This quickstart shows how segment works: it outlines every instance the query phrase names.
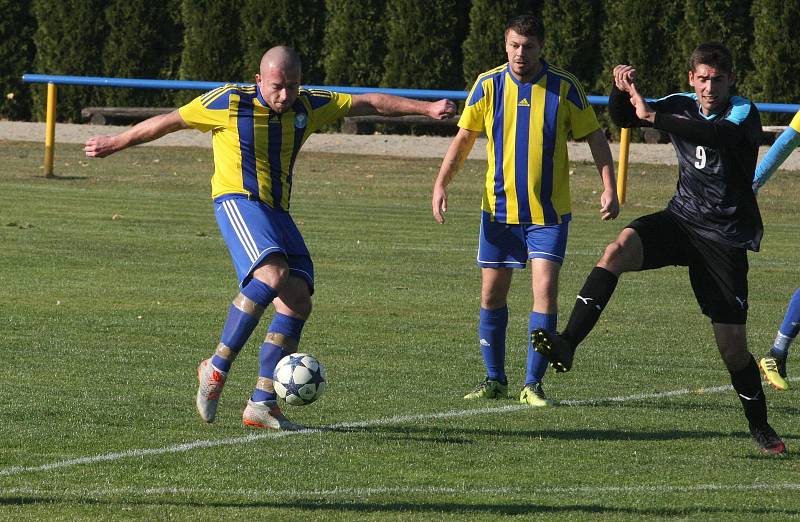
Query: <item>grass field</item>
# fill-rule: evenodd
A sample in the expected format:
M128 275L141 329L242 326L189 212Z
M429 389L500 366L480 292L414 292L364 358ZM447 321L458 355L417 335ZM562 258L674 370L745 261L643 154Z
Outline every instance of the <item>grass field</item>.
M301 349L319 357L328 370L329 388L318 404L287 410L292 419L315 429L298 433L271 433L243 428L240 414L255 381L261 326L233 368L214 425L202 425L194 410L197 363L212 352L237 281L217 229L208 195L212 161L207 149L138 148L104 160L84 160L79 146L59 146L55 180L41 177L42 144L0 142L0 314L2 359L0 409L0 520L138 519L491 520L499 518L756 520L800 518L800 405L796 388L784 393L767 390L771 420L794 454L783 461L759 457L749 438L740 405L714 347L710 325L697 309L684 268L625 275L606 313L579 353L572 373L546 376L546 390L563 405L547 409L527 409L514 401L467 403L461 397L483 377L476 337L479 273L474 264L482 163L472 161L452 186L448 223L439 227L430 216L429 193L439 161L326 154L301 156L297 168L292 211L314 256L317 282L314 313L304 332ZM751 255L749 341L758 355L770 345L788 299L798 284L798 173L781 173L760 193L767 231L761 253ZM617 222L601 223L597 217L599 178L591 165L578 164L573 175L574 218L561 287L562 326L574 297L606 243L632 218L662 208L674 189L676 168L634 164L629 183L629 201ZM523 380L530 275L520 271L511 292L508 367L515 394Z

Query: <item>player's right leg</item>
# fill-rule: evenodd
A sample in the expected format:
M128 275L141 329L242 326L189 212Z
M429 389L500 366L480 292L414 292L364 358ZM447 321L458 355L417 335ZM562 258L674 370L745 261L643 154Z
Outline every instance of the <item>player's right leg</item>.
M507 294L511 284L512 272L510 268L482 268L482 278L481 307L479 311L478 335L480 348L486 370L486 377L475 389L464 396L466 400L479 399L508 399L508 383L505 371L506 336L508 321L508 309L506 304Z
M565 330L560 335L543 329L535 329L531 335L531 341L535 349L546 357L557 372L565 372L571 369L575 351L579 343L590 333L610 299L616 287L619 275L624 272L638 269L642 266L643 252L642 242L636 230L632 228L625 228L614 242L608 245L597 265L593 268L576 298L575 304L568 320Z
M479 345L486 370L486 377L475 389L465 395L463 399L508 399L508 383L505 371L506 337L508 321L507 298L511 283L514 268L525 268L527 261L527 251L520 225L507 225L493 221L487 212L482 212L477 259L477 263L481 270L481 299L478 330Z
M768 381L773 388L783 391L789 388L787 380L786 363L789 353L790 346L800 332L800 287L794 293L790 301L772 347L767 355L759 360L759 366Z
M198 368L198 389L196 397L196 407L201 418L206 422L214 421L219 400L232 363L252 333L265 309L278 294L280 288L288 278L289 270L279 237L263 204L238 196L224 196L215 200L215 213L219 228L229 250L241 287L240 291L230 307L218 346L213 356L202 361Z
M196 405L198 413L205 422L213 422L220 397L232 363L258 323L265 309L278 293L273 288L265 283L256 279L251 279L241 290L231 304L221 337L214 354L211 358L203 360L198 367L198 390L196 398Z
M592 330L614 292L620 275L625 272L652 269L670 265L685 265L684 252L681 246L683 242L683 232L666 210L637 218L621 231L616 240L607 246L603 255L589 275L577 297L566 327L561 334L552 334L542 329L535 330L532 334L532 342L536 350L545 355L557 372L570 371L576 348Z

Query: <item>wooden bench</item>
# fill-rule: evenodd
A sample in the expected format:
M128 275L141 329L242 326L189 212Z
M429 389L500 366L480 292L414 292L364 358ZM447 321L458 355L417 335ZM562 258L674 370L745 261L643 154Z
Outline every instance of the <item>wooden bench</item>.
M444 120L436 120L420 115L410 115L408 116L393 117L381 116L359 116L345 117L341 129L344 134L371 134L375 132L375 124L402 125L440 126L456 128L460 115Z
M176 108L158 107L86 107L81 110L81 116L84 120L92 124L107 125L120 124L120 125L136 123L147 119L153 116L164 114L174 111Z

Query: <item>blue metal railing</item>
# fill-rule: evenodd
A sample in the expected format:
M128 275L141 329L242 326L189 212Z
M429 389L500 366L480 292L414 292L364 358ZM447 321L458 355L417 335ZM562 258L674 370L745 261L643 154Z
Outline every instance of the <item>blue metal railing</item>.
M48 83L68 85L101 86L123 88L167 89L211 90L228 82L140 79L37 74L25 73L22 78L25 83ZM447 98L455 100L464 100L468 96L468 91L444 90L407 89L397 89L373 87L325 86L306 85L305 88L314 89L322 89L351 94L382 93L413 98L426 99L436 99ZM800 110L800 104L776 103L759 103L755 105L761 112L788 113L794 113ZM608 96L588 95L589 104L598 105L608 105Z
M70 85L99 86L125 88L210 90L225 84L226 82L139 79L32 74L23 74L23 81L29 83L44 83L48 85L46 133L45 138L45 159L44 166L45 176L49 177L53 175L53 161L55 141L56 84ZM434 99L448 98L455 100L465 100L468 95L468 91L406 89L395 89L372 87L316 86L306 86L306 88L318 88L350 94L383 93L411 98ZM622 129L620 148L620 156L618 172L618 191L620 195L620 202L624 203L628 157L628 147L630 140L628 129ZM800 110L800 104L766 103L755 103L759 110L763 112L793 113ZM608 96L587 96L589 103L595 105L608 105Z

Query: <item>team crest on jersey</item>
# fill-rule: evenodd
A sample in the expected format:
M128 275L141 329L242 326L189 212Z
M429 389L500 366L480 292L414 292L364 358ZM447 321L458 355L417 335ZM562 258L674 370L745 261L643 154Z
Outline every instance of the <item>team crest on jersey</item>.
M301 129L306 127L307 123L307 115L303 113L298 113L295 117L295 127Z

